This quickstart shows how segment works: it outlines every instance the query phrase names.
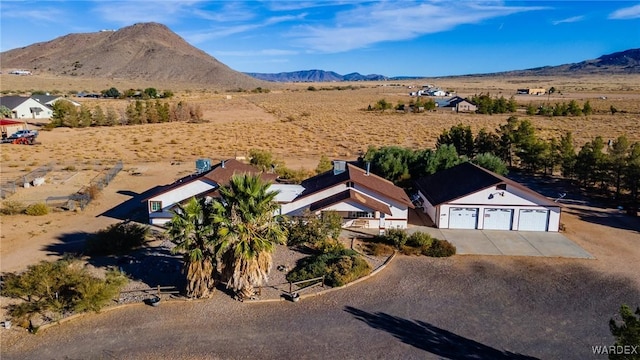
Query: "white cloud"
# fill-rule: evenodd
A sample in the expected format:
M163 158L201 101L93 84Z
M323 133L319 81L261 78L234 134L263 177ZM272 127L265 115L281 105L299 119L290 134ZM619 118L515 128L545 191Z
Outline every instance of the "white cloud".
M502 5L498 2L484 2L480 3L466 2L456 2L456 11L451 11L451 3L436 2L419 4L399 2L389 2L359 5L353 9L336 14L334 26L299 26L289 35L296 39L297 44L319 52L332 53L342 52L365 47L384 41L396 41L412 39L427 34L450 30L460 25L467 24L474 24L489 19L527 11L540 10L544 7L511 7Z
M261 50L234 51L216 51L213 53L217 56L227 56L244 57L267 56L281 56L296 55L300 52L296 51L277 49L263 49Z
M185 1L142 1L133 0L129 1L98 2L92 11L105 20L116 24L129 25L142 22L156 22L166 24L174 23L186 15L193 15L198 13L196 5L203 2L199 0Z
M565 23L571 23L578 22L584 20L584 16L573 16L575 17L570 17L565 19L554 21L552 23L553 25L557 25Z
M619 9L615 11L608 16L609 19L633 19L640 18L640 4L633 6Z

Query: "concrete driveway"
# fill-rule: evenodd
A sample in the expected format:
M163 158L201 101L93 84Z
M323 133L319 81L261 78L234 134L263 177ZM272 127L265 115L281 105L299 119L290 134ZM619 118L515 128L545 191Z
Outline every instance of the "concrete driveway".
M594 259L594 257L579 246L560 233L552 232L507 231L493 230L463 230L441 229L426 227L414 227L409 229L409 232L420 231L428 233L437 238L445 239L456 246L458 254L475 255L499 255L522 256L535 256Z

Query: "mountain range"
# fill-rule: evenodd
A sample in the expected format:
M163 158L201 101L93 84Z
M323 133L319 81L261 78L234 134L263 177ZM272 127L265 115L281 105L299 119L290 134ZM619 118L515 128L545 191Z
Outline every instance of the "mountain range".
M242 73L234 70L203 51L191 45L164 25L156 23L139 23L113 31L70 34L48 41L10 50L0 53L0 62L3 71L22 69L31 71L34 75L43 74L91 78L122 79L156 81L162 80L215 87L236 88L251 88L265 86L266 82L319 82L400 80L419 77L388 77L376 74L362 75L356 72L344 75L322 70L308 70L273 74L257 73ZM640 74L640 49L631 49L602 56L596 59L570 64L488 74L480 74L480 76L547 76L597 74Z

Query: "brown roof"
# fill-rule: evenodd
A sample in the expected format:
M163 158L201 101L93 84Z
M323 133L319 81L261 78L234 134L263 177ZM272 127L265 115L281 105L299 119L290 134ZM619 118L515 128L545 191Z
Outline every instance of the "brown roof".
M352 189L349 189L318 201L311 204L308 208L312 211L315 211L323 209L340 202L346 201L346 200L355 202L360 204L371 210L378 211L385 214L392 215L390 208L386 205L364 194L358 192Z
M274 182L277 178L277 174L263 172L252 165L246 164L234 159L228 159L218 164L211 170L198 174L194 174L184 177L169 185L163 187L153 194L141 201L146 201L151 198L163 194L197 180L213 181L218 185L214 187L214 192L219 187L228 184L233 175L240 174L259 174L263 181ZM211 193L212 189L204 193Z
M367 174L365 170L360 168L348 162L344 172L334 175L333 170L328 171L305 180L301 184L305 189L298 198L304 197L334 186L338 184L345 183L351 181L393 200L412 208L414 207L409 198L403 189L393 184L392 182L371 173Z

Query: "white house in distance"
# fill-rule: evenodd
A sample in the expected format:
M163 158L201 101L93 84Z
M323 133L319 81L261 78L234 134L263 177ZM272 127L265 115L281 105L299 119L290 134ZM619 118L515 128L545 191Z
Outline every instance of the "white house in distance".
M51 117L54 111L48 106L39 102L34 99L29 97L11 96L6 96L4 97L0 97L0 104L10 109L12 113L12 118L17 119L46 119Z
M425 213L433 220L436 227L444 229L474 229L497 230L539 231L557 232L559 228L561 209L560 205L516 182L468 162L466 162L415 181L419 198Z
M75 106L77 107L81 106L81 104L69 98L62 96L40 95L32 95L31 98L35 100L44 105L51 107L58 101L60 100L64 100L69 102Z
M408 209L414 207L404 190L396 186L391 182L345 161L334 161L333 169L305 180L300 184L305 190L289 203L281 204L281 214L292 216L300 216L307 210L319 215L324 211L335 211L343 217L343 227L351 227L372 228L382 230L392 228L406 228L408 219Z

